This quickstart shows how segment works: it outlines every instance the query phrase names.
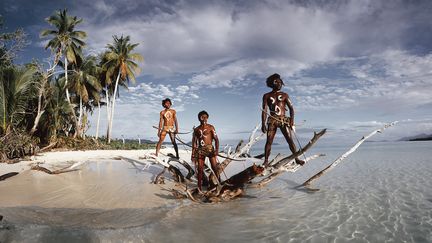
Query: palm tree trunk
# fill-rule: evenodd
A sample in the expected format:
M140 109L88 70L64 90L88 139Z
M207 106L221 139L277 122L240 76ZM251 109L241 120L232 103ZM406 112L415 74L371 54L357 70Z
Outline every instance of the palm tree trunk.
M96 132L96 136L95 134L96 139L98 139L99 133L100 117L100 113L101 109L100 105L100 101L98 101L98 114L97 123Z
M116 80L116 81L113 95L111 111L111 117L109 125L109 132L108 143L110 143L111 139L112 127L113 123L113 119L115 107L116 94L117 92L118 84L120 77L120 69Z
M68 82L68 65L67 58L65 55L65 82L66 96L67 102L68 102L72 113L73 119L73 121L75 125L75 132L73 138L77 138L75 137L80 134L79 129L80 131L80 127L78 123L76 115L71 103L70 98L69 91L67 86Z
M53 74L54 70L58 64L61 54L61 49L59 49L55 55L53 66L46 71L46 74L43 75L43 80L41 86L39 90L38 99L38 103L37 114L35 119L34 124L30 132L30 135L32 135L36 132L39 121L45 111L45 104L43 110L42 109L42 97L45 90L45 87L48 81L49 77Z
M111 117L110 112L111 114L111 110L110 108L111 106L108 89L108 88L107 84L105 87L106 97L107 116L107 134L106 132L107 142L108 142L109 133L110 125L109 127Z
M34 124L30 132L31 136L32 135L36 132L38 124L42 115L45 111L46 110L42 110L42 98L45 87L46 82L48 81L48 77L44 75L43 80L41 86L39 90L38 99L38 103L37 114L35 119Z
M79 112L78 124L77 125L78 137L82 137L83 132L82 119L83 108L82 107L82 99L80 96Z
M6 100L5 93L4 88L5 90L4 85L1 89L2 93L2 96L0 96L4 99L2 100L3 110L3 115L2 128L5 133L6 131ZM3 85L5 84L0 84Z
M67 58L65 55L65 80L66 94L67 102L68 100L69 104L71 103L70 100L69 91L67 86L68 84L68 65Z

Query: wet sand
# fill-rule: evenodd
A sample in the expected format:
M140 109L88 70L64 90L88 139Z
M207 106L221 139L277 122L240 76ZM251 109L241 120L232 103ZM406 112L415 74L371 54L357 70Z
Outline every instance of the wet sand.
M0 182L0 207L28 207L61 208L90 208L105 209L128 208L146 208L164 206L166 202L163 197L167 197L171 194L159 186L151 183L155 175L162 171L162 167L158 165L151 165L148 161L141 159L144 155L155 152L152 150L143 150L123 151L117 150L115 151L83 151L51 152L35 156L31 160L9 165L4 163L0 167L0 175L11 172L19 172L19 174ZM76 167L76 171L53 175L30 169L32 165L38 164L51 170L64 168L77 162L83 163ZM189 156L186 151L182 151L181 157L185 158ZM166 187L173 183L166 179ZM166 154L170 149L160 151ZM122 156L121 160L114 158Z

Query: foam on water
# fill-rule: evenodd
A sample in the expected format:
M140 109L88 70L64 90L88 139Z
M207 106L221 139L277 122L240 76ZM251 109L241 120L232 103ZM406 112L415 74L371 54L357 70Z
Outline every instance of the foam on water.
M219 242L223 241L284 242L432 242L432 192L430 181L432 174L432 142L399 142L397 143L366 143L333 170L312 184L321 190L313 193L296 186L334 160L348 148L325 148L327 156L313 161L297 173L282 176L263 189L249 189L245 197L231 202L209 205L203 205L167 198L171 202L162 208L152 209L126 209L106 210L84 209L14 208L0 209L0 214L7 210L16 215L17 220L4 223L0 229L0 242L120 242L124 241L141 242Z

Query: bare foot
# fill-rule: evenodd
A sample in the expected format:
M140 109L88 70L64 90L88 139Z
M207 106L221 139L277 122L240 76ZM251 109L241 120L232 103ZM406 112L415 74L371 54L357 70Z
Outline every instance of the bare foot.
M302 166L305 164L305 161L298 159L296 159L296 163Z

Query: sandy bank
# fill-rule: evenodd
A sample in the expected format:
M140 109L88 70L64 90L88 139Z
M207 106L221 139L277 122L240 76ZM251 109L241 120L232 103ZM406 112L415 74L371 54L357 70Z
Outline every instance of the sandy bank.
M0 207L26 207L31 206L49 208L93 208L104 209L127 208L143 208L163 206L173 200L165 200L171 196L169 192L164 190L158 185L151 184L152 178L162 170L159 165L152 165L142 158L146 154L153 153L154 149L149 150L114 150L80 151L48 152L32 157L30 161L25 161L15 164L0 164L0 175L10 172L19 172L20 174L0 182ZM55 175L50 175L40 171L30 170L31 165L38 163L47 168L52 169L63 168L76 162L83 162L76 171ZM185 151L181 151L180 156L185 159L191 156ZM164 154L172 152L170 148L161 150ZM113 159L122 155L123 160ZM170 186L171 182L167 181L166 187Z

